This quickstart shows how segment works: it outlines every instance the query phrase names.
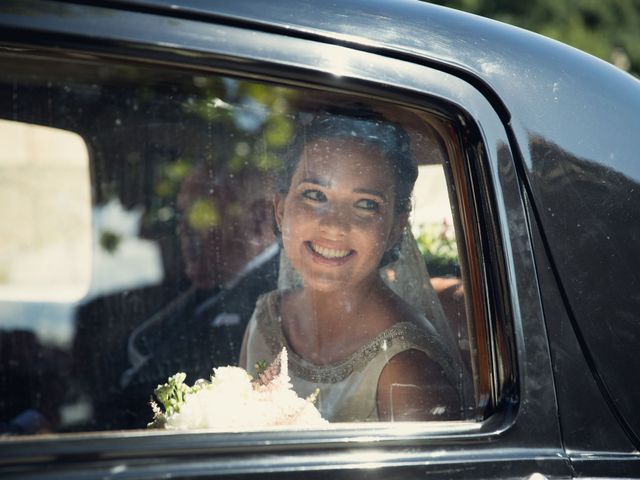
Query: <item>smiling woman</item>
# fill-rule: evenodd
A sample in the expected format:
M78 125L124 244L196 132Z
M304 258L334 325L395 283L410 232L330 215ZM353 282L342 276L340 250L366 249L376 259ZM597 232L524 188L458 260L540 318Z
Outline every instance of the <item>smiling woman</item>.
M461 369L429 320L400 297L381 278L379 269L397 259L410 208L411 191L418 174L417 163L411 155L409 136L402 127L359 105L349 111L323 112L299 127L296 140L287 154L279 191L274 198L275 218L284 249L283 255L301 277L300 288L267 294L261 298L246 333L242 354L242 365L251 367L262 357L273 357L274 349L285 347L292 352L293 384L297 391L309 396L318 388L320 412L331 421L425 420L462 418L463 391L459 383Z

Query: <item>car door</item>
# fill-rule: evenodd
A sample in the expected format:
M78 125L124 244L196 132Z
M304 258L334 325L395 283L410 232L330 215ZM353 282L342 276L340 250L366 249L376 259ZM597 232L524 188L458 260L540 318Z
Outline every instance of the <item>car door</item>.
M136 112L136 99L151 97L173 98L184 76L202 85L239 85L268 96L276 91L322 97L324 102L348 100L369 101L418 112L429 118L445 153L442 169L454 224L464 293L465 328L474 393L468 419L451 422L349 424L321 430L291 429L235 433L142 431L136 430L53 431L43 435L2 437L1 469L7 476L37 478L117 476L134 477L324 478L328 476L370 478L527 478L535 473L554 478L570 478L572 470L562 442L557 399L534 248L536 228L522 189L516 142L509 132L508 108L469 79L461 65L421 62L389 50L371 48L355 39L335 41L271 24L219 18L199 12L165 10L132 4L103 6L35 1L1 6L4 99L1 117L12 122L54 125L78 132L88 140L89 171L84 173L90 189L93 207L102 206L104 213L121 209L122 217L135 218L135 196L162 155L172 156L177 143L186 151L196 125L172 125L170 131L151 128L171 119L160 102L146 110L148 129L132 130L125 141L115 133ZM98 139L91 142L85 105L67 90L69 111L60 111L66 85L77 98L91 99L113 75L113 104L119 106L108 114L113 130L94 129ZM97 376L94 392L110 381L126 384L125 376L86 363L85 374ZM89 349L114 332L117 325L87 314L105 328L84 341ZM24 310L40 304L49 313L55 308L49 303L5 297L4 311L17 304ZM107 251L120 241L111 228L91 233ZM151 144L151 161L136 156L135 142ZM137 271L139 285L153 285L156 271ZM12 322L36 330L25 314L11 313ZM168 88L152 90L141 78L161 78ZM7 367L2 377L7 392L16 382ZM121 206L108 207L111 192L120 191ZM32 394L47 394L48 388L29 383ZM128 156L108 149L123 142ZM124 346L106 345L101 355L107 355ZM56 63L67 77L53 79ZM71 309L85 308L87 302L75 300ZM170 215L160 204L156 218ZM217 316L213 321L233 323L233 319ZM174 234L166 231L155 238L165 240ZM227 108L225 99L218 99L217 108ZM208 211L196 218L216 217ZM204 136L218 137L204 127ZM17 349L14 335L8 343ZM11 363L28 362L11 357ZM131 110L117 110L127 103ZM120 314L112 309L111 320Z

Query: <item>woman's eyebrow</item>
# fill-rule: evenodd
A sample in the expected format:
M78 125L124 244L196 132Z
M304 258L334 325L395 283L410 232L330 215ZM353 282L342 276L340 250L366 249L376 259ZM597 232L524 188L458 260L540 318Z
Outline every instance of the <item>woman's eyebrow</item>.
M325 187L330 187L331 185L331 181L327 179L321 179L317 178L313 177L315 178L304 178L300 180L299 185L304 183L308 183L317 185Z
M385 194L378 190L372 189L363 188L354 189L354 193L359 193L366 194L379 197L380 198L384 201L386 202L387 198Z

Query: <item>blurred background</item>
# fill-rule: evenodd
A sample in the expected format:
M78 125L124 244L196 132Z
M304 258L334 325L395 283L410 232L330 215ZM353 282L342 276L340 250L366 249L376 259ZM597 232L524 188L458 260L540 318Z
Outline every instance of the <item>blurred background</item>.
M532 0L525 3L511 0L433 0L432 3L449 7L490 18L532 31L568 44L611 63L635 76L640 78L640 0Z

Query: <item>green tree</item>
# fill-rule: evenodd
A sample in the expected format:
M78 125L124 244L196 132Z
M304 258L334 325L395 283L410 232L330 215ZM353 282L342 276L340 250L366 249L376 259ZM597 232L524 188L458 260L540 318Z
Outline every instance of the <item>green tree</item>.
M640 77L640 0L532 0L528 2L515 2L511 0L434 0L433 3L465 11L501 21L553 38L594 55Z

